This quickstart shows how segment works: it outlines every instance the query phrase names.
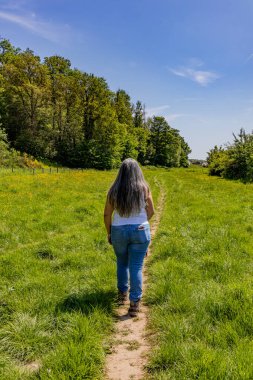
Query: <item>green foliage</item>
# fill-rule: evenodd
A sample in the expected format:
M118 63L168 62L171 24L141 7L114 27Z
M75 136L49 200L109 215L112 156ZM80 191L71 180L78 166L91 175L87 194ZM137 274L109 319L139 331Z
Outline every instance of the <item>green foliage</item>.
M144 107L139 100L134 107L129 96L122 88L115 93L110 90L105 79L71 68L71 62L63 57L57 55L45 58L43 62L29 49L22 51L13 47L8 40L0 40L0 115L2 123L12 147L35 156L58 162L66 166L103 169L116 168L122 160L127 157L137 158L142 164L155 164L169 166L186 166L188 152L184 143L180 144L183 140L177 131L171 129L170 148L168 144L165 153L162 142L154 147L151 133L145 120Z
M208 156L207 161L208 162L209 174L212 175L222 176L223 175L229 160L228 153L228 151L221 147L216 146L208 152Z
M3 129L0 129L0 166L5 166L8 161L9 161L10 155L9 146L8 142L7 135Z
M19 167L38 168L42 168L43 164L38 161L31 156L25 153L22 154L9 146L9 142L8 141L6 132L2 129L0 127L0 166L3 167Z
M225 148L215 146L208 154L208 158L209 170L210 175L216 175L231 179L240 179L246 182L253 182L253 133L249 134L246 134L245 130L241 129L238 136L234 135L234 142Z
M179 135L178 131L170 127L164 117L158 117L154 116L153 118L148 120L148 126L150 131L149 144L148 148L150 157L149 160L152 165L157 165L171 167L188 166L187 159L188 155L190 152L188 145L184 142L183 138Z

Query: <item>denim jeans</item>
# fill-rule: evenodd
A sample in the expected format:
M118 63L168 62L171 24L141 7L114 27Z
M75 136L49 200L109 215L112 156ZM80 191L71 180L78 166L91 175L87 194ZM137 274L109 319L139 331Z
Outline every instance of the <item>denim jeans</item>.
M150 228L149 224L128 224L130 225L115 226L111 226L111 240L117 259L117 283L119 291L126 292L128 289L128 285L129 275L130 273L130 293L129 295L130 301L138 301L142 296L142 270L144 258L150 242Z

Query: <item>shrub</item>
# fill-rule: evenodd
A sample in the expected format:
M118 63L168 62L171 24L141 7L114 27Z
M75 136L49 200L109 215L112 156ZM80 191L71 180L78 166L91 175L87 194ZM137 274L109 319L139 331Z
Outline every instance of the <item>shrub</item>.
M209 175L216 175L231 179L239 179L245 182L253 182L253 132L250 134L246 134L245 130L241 129L238 136L234 135L234 140L233 144L230 144L224 148L216 146L208 152L208 156L207 161L209 165Z
M10 148L5 130L0 128L0 167L12 167L10 166L18 167L39 168L45 167L44 166L44 165L38 161L32 156L25 153L21 153L18 151L12 148Z

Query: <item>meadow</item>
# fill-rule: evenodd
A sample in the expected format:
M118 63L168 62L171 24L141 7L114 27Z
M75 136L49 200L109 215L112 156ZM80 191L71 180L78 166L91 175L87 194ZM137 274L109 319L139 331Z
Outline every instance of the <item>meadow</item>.
M115 278L115 259L111 246L107 243L103 220L103 210L106 193L115 176L115 171L98 171L89 170L50 174L44 173L39 174L0 172L0 379L8 380L47 379L57 380L104 379L104 357L110 350L111 338L113 334L116 289ZM147 369L150 379L253 379L252 341L253 333L253 246L252 242L253 222L252 186L208 176L205 169L192 167L187 169L145 169L145 175L151 187L156 204L160 191L166 191L166 202L159 228L153 242L152 253L148 262L149 281L144 301L150 306L149 327L153 347Z
M207 176L205 171L189 168L188 170L172 169L163 179L167 195L167 199L160 226L155 238L149 264L149 285L146 301L151 306L150 315L150 329L153 334L153 347L148 368L151 378L159 380L175 379L179 380L194 379L226 380L253 379L253 240L253 186L217 178Z
M69 171L56 174L31 174L27 171L13 172L6 170L0 171L0 202L1 206L0 221L0 379L8 380L43 379L104 379L103 371L105 355L110 349L110 341L113 330L116 288L115 259L113 251L107 240L103 220L103 209L107 191L117 172L81 171ZM156 179L156 171L149 171L148 177L156 198L159 189Z

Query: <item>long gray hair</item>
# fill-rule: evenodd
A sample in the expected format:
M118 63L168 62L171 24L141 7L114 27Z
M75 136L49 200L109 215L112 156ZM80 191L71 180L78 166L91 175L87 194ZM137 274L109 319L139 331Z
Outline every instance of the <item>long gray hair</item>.
M115 180L108 193L108 199L110 204L116 209L120 216L128 217L132 214L140 212L141 208L146 197L149 191L149 187L145 180L142 172L136 160L129 158L123 161L120 168L117 176Z

